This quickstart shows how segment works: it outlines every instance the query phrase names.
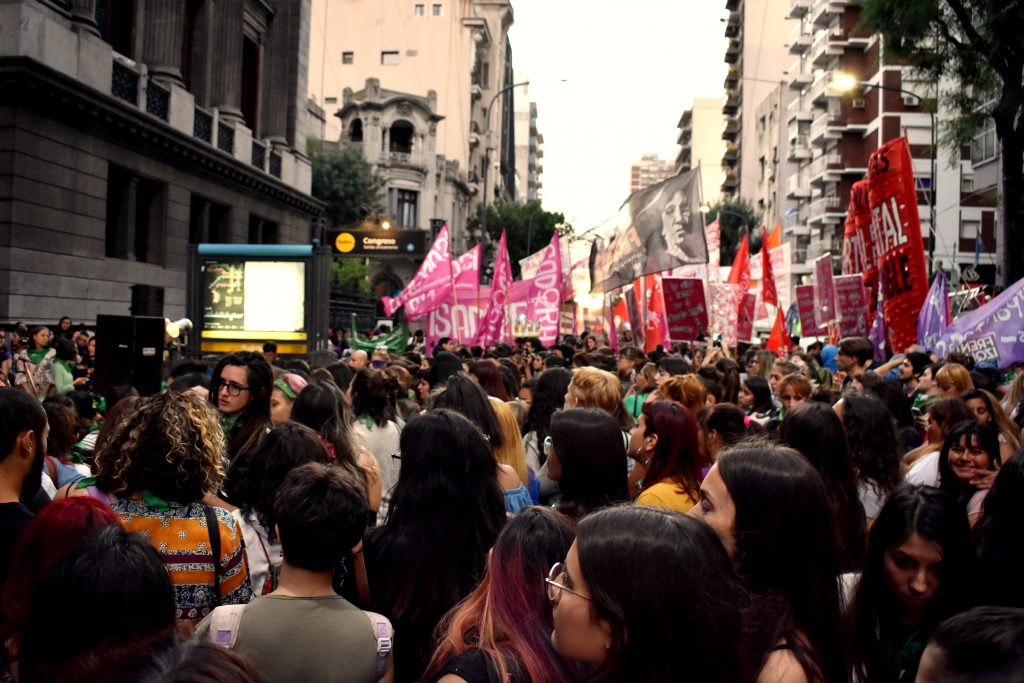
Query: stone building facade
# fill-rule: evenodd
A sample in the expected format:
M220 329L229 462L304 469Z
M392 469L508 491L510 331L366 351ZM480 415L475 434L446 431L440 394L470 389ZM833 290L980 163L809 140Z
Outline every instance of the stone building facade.
M203 242L308 243L324 207L310 196L310 166L304 150L309 127L306 89L310 0L190 0L178 3L142 1L123 3L112 0L12 0L0 4L0 26L17 28L0 30L0 320L53 321L64 315L89 323L100 313L128 314L133 283L162 287L167 317L184 315L187 244Z

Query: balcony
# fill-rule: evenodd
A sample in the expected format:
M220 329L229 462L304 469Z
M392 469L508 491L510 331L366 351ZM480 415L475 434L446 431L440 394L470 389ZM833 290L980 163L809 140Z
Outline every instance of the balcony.
M742 100L740 91L736 90L727 90L726 96L722 111L724 115L731 116L737 112Z
M812 36L808 33L804 32L801 24L798 24L789 35L789 52L792 54L801 54L811 46L812 42Z
M739 173L734 170L724 172L724 178L720 189L725 193L732 193L739 185Z
M830 74L827 72L821 72L814 80L811 85L809 90L805 96L805 101L813 105L822 105L826 103L829 96L829 84Z
M795 71L791 70L788 77L787 83L787 87L794 90L801 91L808 86L812 84L813 79L813 75L810 73L799 71ZM796 64L796 69L800 68L799 63Z
M725 55L725 62L731 64L735 64L739 59L742 52L742 44L740 40L736 39L731 39Z
M843 165L843 161L841 155L834 153L828 153L820 156L813 160L808 168L808 175L812 185L819 186L827 182L834 182L839 180L839 170Z
M724 89L735 89L739 82L740 76L739 71L739 67L735 65L729 65L727 75L724 84Z
M818 27L824 27L829 25L834 17L842 15L845 8L845 0L815 0L811 9L812 23Z
M786 196L791 199L810 198L810 188L801 174L794 174L787 179L787 191Z
M791 18L798 19L806 15L811 9L812 4L811 0L791 0L791 4L788 16Z
M807 214L809 223L824 223L833 224L839 222L845 212L841 208L842 204L840 198L835 195L827 195L814 200L809 204Z
M788 160L797 162L801 161L805 161L811 158L812 152L809 146L808 136L804 135L798 135L795 140L791 142L788 151Z
M738 135L740 130L739 120L734 117L727 118L723 128L722 139L729 141L734 141Z
M803 103L803 99L798 97L787 105L786 114L786 123L790 124L795 121L809 121L813 120L814 116L810 106Z
M726 26L724 35L728 38L737 38L741 29L741 20L738 12L730 12L729 16L726 22Z
M739 159L739 145L735 143L730 143L725 145L725 152L723 156L723 160L730 161L734 161Z

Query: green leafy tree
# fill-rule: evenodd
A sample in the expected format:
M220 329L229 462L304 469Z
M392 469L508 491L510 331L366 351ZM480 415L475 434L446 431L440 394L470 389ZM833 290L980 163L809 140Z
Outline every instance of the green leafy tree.
M351 257L337 257L332 260L331 269L331 284L346 291L355 291L365 294L370 292L369 268L364 259Z
M962 146L970 143L988 116L992 117L1001 146L1002 184L1003 275L1008 285L1024 276L1024 115L1024 4L1018 0L867 0L862 17L864 25L882 34L887 52L898 59L911 63L936 82L942 77L952 78L954 89L942 94L956 116L942 127L942 141L954 158L959 159Z
M369 215L383 211L383 192L386 182L364 158L357 147L328 148L319 140L310 137L307 141L307 149L312 169L312 195L327 204L326 213L328 225L333 228L356 225Z
M538 200L523 204L499 201L487 206L488 216L487 225L488 245L492 253L500 238L502 230L506 230L508 250L514 276L520 277L518 261L547 245L556 230L563 236L572 236L572 226L566 223L563 213L545 211ZM480 216L468 220L467 230L472 239L478 239L480 234ZM490 255L484 262L490 265Z
M743 235L748 234L750 254L756 253L760 248L763 237L762 219L761 215L750 202L740 198L735 200L731 199L716 202L710 205L710 210L704 218L708 224L719 218L721 239L720 252L720 266L730 266L734 259Z

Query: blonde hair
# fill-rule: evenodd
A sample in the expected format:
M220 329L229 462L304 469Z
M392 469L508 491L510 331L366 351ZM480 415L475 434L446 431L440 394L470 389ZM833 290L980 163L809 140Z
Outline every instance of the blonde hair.
M962 365L955 363L947 363L940 368L935 376L936 384L943 384L955 389L956 393L959 394L974 387L973 381L967 369Z
M785 386L790 386L800 399L807 399L810 395L812 391L812 386L804 374L800 372L793 372L795 373L785 375L777 384L779 394L781 394Z
M529 482L524 450L519 425L511 408L503 401L494 397L488 397L496 416L502 432L502 441L501 445L492 449L494 456L498 463L508 465L513 468L524 487L529 487Z
M703 383L694 375L690 374L679 377L673 377L663 382L658 391L662 398L679 403L697 420L706 404L707 390Z
M580 407L598 407L615 416L617 408L621 403L621 382L614 374L594 367L585 367L577 369L574 373L568 389L578 403Z

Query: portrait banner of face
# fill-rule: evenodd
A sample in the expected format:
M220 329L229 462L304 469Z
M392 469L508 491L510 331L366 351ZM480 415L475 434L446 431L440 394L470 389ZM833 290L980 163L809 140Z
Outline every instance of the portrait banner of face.
M700 169L697 168L633 193L627 200L613 229L602 239L595 240L591 259L593 292L608 291L630 283L642 275L658 273L683 265L708 263L708 249L700 206Z

